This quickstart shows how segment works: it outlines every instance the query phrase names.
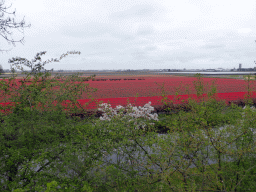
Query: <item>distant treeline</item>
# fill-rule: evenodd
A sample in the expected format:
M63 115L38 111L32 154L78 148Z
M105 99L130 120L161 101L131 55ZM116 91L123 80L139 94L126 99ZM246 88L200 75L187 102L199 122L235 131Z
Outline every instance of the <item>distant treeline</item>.
M114 79L92 79L92 81L108 81L106 80L114 81L127 80L137 80L137 79L129 78L119 79L121 78L118 78ZM143 78L138 78L139 81L140 80L146 80ZM84 81L88 81L90 80L86 80Z
M115 78L117 79L92 79L92 81L107 81L108 80L113 81L128 80L146 80L144 78L140 78L136 79L130 78L119 79ZM84 77L83 81L91 81L89 80L85 78ZM30 82L33 80L25 80L26 82ZM43 80L38 80L38 82L41 82ZM24 80L20 80L20 82L23 81L24 81Z

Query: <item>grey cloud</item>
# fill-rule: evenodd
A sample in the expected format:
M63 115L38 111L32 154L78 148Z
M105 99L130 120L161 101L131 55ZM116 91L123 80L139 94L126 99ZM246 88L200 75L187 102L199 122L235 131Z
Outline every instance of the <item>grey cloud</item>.
M218 57L214 57L216 58L211 58L210 61L214 62L220 60L220 58Z
M152 16L155 11L154 7L150 5L146 5L148 4L144 5L136 5L127 10L113 13L111 17L118 18L123 18L140 17L147 17Z
M132 52L131 54L133 58L137 60L141 60L146 58L146 54L145 51L134 51L136 52Z
M161 56L158 56L157 60L172 62L178 62L182 63L193 62L193 60L204 59L210 59L214 58L213 56L206 53L191 52L187 51L182 51L184 52L180 52L173 54L165 54Z
M96 50L103 50L112 49L114 45L115 44L107 39L102 39L104 40L98 40L94 42L90 42L89 44L90 44L89 48Z
M85 60L88 59L88 55L89 57L92 56L99 56L111 53L112 52L100 52L96 53L92 53L83 55L86 57L82 57L81 60Z
M146 25L143 26L143 25L139 27L137 33L137 35L139 35L143 36L148 35L154 33L154 28L152 26L148 25L144 26Z
M222 48L226 47L226 45L220 44L208 44L203 46L202 46L199 48L206 49L213 49Z
M189 55L186 57L179 56L177 59L182 63L191 62L195 61L193 60L203 59L207 60L208 58L209 60L212 59L219 58L218 54L217 56L215 56L207 54L199 54L195 53L190 55Z
M132 35L124 35L123 37L122 35L122 40L129 41L134 40L136 38Z
M99 50L115 49L115 47L121 48L119 47L122 46L122 42L130 41L134 41L136 39L135 38L134 34L120 30L119 26L114 25L110 25L103 23L99 23L93 22L95 23L84 23L86 24L70 27L67 26L63 27L61 33L66 36L71 37L80 38L87 45L83 45L90 49Z
M229 49L224 45L219 44L221 45L217 48L224 48L224 50L214 49L212 46L210 50L205 49L209 51L199 51L203 48L201 46L200 49L196 49L192 51L184 51L176 52L173 54L167 55L169 54L163 54L162 56L158 56L157 60L159 61L178 62L182 64L198 62L196 61L200 60L204 60L208 62L214 62L223 61L236 62L235 60L239 59L240 61L245 60L253 57L253 51L251 50L243 50L243 48L235 47L234 46L232 51L229 47ZM215 51L211 51L212 48Z
M146 51L153 51L157 49L157 46L147 46L143 49Z
M86 38L88 37L93 38L91 37L99 38L104 37L107 39L111 38L112 37L118 39L125 40L134 40L134 35L129 32L123 31L125 30L120 30L120 27L115 25L111 25L103 23L97 23L93 22L95 23L84 23L83 25L79 25L71 27L68 26L62 27L61 32L63 35L68 36L79 38Z
M71 26L63 26L61 29L61 33L66 36L70 36L75 37L81 38L79 37L85 38L88 36L101 36L105 34L110 33L112 30L110 26L104 23L99 23L94 22L90 23L83 23L85 24L69 27Z
M111 36L115 38L119 39L123 41L131 41L135 40L135 36L134 35L129 33L130 32L124 32L117 29L113 30L110 32L110 34Z
M153 51L157 49L157 46L151 45L146 45L148 46L144 46L143 48L136 49L138 50L133 51L130 53L133 58L137 60L146 59L146 58L149 59L150 57L150 55L148 53L151 51Z

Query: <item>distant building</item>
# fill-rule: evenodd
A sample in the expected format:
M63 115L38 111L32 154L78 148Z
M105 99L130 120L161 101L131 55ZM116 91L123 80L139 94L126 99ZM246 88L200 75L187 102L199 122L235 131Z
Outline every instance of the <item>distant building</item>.
M239 64L239 69L238 67L237 71L256 71L256 70L255 66L254 68L242 68L242 64Z

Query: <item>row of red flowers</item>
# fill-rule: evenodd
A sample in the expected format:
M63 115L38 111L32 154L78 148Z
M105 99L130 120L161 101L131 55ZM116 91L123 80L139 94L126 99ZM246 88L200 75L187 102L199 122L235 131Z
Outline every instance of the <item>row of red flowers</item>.
M128 99L131 104L132 104L136 106L143 106L150 101L151 102L151 106L156 106L163 105L162 101L160 100L164 98L161 96L156 96L152 97L132 97L112 98L106 98L96 99L85 108L88 109L96 109L96 102L110 103L113 108L114 108L118 105L126 106L127 102ZM230 93L218 93L213 96L218 100L225 100L226 103L237 100L244 99L247 92L234 92ZM200 98L195 94L190 94L192 95L177 95L179 96L173 95L168 95L167 98L169 101L173 101L173 104L180 104L188 101L189 98L194 99L198 102ZM92 100L90 99L79 99L81 100L77 100L82 106L86 103L87 103ZM9 102L5 103L0 103L0 105L4 106L13 104L13 102ZM256 92L251 92L253 93L249 96L252 98L256 98ZM203 94L201 98L207 98L207 94ZM66 102L68 103L71 101L67 100ZM63 104L63 106L67 106L67 104ZM4 112L3 110L0 111ZM78 103L77 106L79 106Z
M193 83L198 80L194 77L156 77L152 78L146 76L144 81L137 80L133 81L89 81L83 83L89 84L90 87L97 88L97 92L91 93L92 98L109 98L130 97L134 97L138 93L138 97L145 97L160 96L162 89L161 87L163 84L166 95L175 95L177 91L179 95L195 94L196 92L195 88ZM206 85L211 85L214 80L218 93L243 92L247 92L247 82L243 80L232 79L208 78L202 78L204 86L206 87L205 93L210 90L210 86ZM17 86L11 84L10 87L15 89L21 85L20 80L16 79ZM255 90L256 87L256 81L252 81L250 87ZM88 94L84 92L81 97L83 99L89 99ZM31 82L26 82L27 85L31 84ZM58 89L57 87L52 89ZM2 99L0 96L0 101Z

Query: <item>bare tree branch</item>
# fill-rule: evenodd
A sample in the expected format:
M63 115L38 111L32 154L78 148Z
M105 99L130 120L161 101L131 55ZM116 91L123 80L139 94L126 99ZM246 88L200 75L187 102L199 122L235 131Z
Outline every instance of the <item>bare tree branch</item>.
M13 28L19 30L20 28L23 30L19 32L22 32L24 35L24 29L25 27L29 27L32 25L25 26L25 22L23 17L23 19L20 23L16 23L13 17L12 20L10 17L4 18L4 15L7 14L11 14L15 16L16 9L13 13L12 13L5 11L11 7L7 7L9 8L3 7L3 6L5 2L3 0L1 4L0 2L0 34L9 44L12 43L14 47L15 46L15 42L19 42L23 44L24 40L24 36L21 40L16 41L11 38L7 37L12 35L13 34L9 30ZM0 48L0 52L6 51L7 52L9 50L1 50Z

